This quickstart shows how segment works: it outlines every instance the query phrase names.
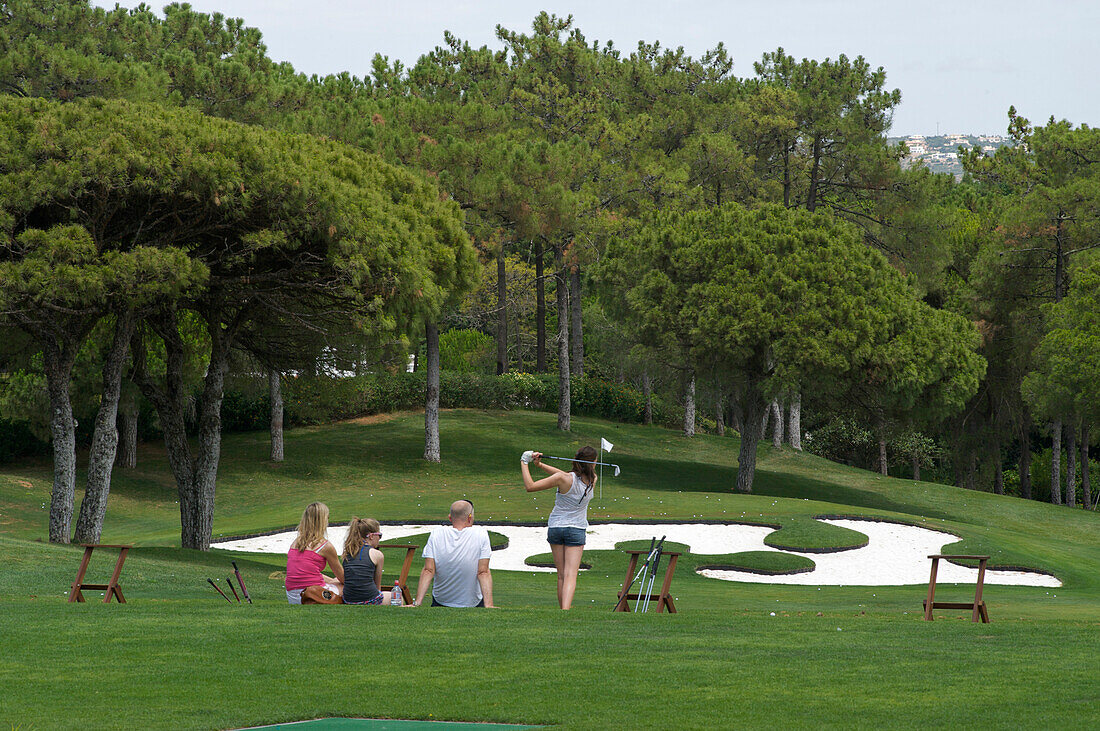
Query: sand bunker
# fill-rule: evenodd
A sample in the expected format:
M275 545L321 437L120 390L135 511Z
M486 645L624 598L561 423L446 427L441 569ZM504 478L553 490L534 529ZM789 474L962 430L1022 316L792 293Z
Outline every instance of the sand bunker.
M789 552L808 557L816 563L815 570L805 573L776 576L725 570L701 570L703 576L729 581L808 585L858 585L863 586L928 584L930 566L929 555L941 552L943 547L957 541L958 537L944 532L893 523L824 518L823 522L852 529L868 536L868 545L862 548L826 554ZM609 524L592 525L588 532L586 550L612 550L618 542L666 536L668 541L688 545L692 554L727 554L748 551L777 551L764 543L764 538L775 530L769 527L688 523L682 524ZM491 569L534 572L554 570L524 564L528 557L549 552L545 527L488 525L487 528L508 537L508 548L493 552ZM213 547L227 550L270 553L286 553L295 535L294 531L272 535L215 543ZM1056 577L1035 572L986 570L986 583L995 584L1059 587L1061 583ZM941 562L937 583L975 583L978 570ZM385 541L390 543L428 531L437 524L384 525ZM346 527L331 527L328 538L340 547L346 535Z

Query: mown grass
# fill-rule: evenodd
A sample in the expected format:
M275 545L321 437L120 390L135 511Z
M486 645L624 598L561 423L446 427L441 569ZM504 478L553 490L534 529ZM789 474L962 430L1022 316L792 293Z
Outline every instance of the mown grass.
M1100 721L1095 652L1100 623L1100 515L937 485L881 477L802 454L762 447L754 495L733 494L737 441L707 436L686 439L671 431L578 418L565 436L547 414L462 411L443 414L443 465L422 462L422 419L414 415L289 432L286 464L269 464L265 434L229 435L225 441L214 532L233 536L293 526L310 500L327 501L335 523L357 515L386 523L441 521L455 496L474 500L479 522L545 521L552 498L524 492L518 477L518 455L526 448L567 456L580 444L612 440L623 476L606 480L590 511L595 518L626 520L722 520L784 526L771 537L818 547L844 545L852 536L811 521L817 514L879 517L932 527L962 536L948 551L991 553L994 563L1048 570L1065 582L1058 590L987 585L985 595L994 624L972 625L966 612L941 612L933 624L919 620L925 587L788 586L714 581L693 573L699 564L731 563L737 556L683 556L673 586L678 615L614 615L610 611L627 566L619 551L587 551L573 613L556 612L553 573L494 571L495 611L287 607L281 585L284 557L180 550L174 490L158 445L144 445L138 470L116 472L103 541L137 543L122 577L129 604L65 604L81 549L36 542L45 536L50 474L47 462L0 470L0 723L27 728L224 728L334 715L556 724L563 728L787 726L804 727L941 726L1096 726ZM237 559L256 605L228 605L204 581L227 577ZM88 580L109 576L114 556L97 553ZM968 599L970 586L940 586L937 599ZM399 551L387 555L387 570L400 567Z

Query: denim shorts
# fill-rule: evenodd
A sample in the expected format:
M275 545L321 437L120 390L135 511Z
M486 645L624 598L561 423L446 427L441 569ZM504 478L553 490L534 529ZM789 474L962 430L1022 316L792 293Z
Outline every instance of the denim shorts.
M586 542L586 533L584 529L575 527L549 527L547 534L547 539L549 544L554 545L577 546L584 546Z

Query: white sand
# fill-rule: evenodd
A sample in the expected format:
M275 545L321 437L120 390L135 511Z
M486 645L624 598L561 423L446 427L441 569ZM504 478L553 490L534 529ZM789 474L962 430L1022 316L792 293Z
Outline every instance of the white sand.
M742 582L811 585L858 585L862 586L928 584L930 566L929 555L941 552L942 548L959 540L955 535L913 526L858 520L823 520L828 523L852 529L868 536L867 547L834 553L799 553L815 561L816 569L806 573L778 576L769 576L738 571L704 570L699 573L712 578ZM726 554L747 551L776 551L763 543L773 528L741 525L683 524L612 524L591 525L588 533L586 550L611 550L618 542L666 536L668 541L689 545L692 554ZM490 525L488 529L507 536L510 545L505 549L493 552L491 569L534 572L554 570L524 564L526 557L549 552L545 527ZM272 535L217 543L213 547L244 552L286 553L295 535L294 531ZM986 583L1055 587L1062 583L1053 576L1032 572L986 570ZM978 571L940 561L938 583L974 583ZM435 524L383 525L384 543L400 542L402 538L429 531ZM332 527L328 538L340 547L346 535L346 527Z

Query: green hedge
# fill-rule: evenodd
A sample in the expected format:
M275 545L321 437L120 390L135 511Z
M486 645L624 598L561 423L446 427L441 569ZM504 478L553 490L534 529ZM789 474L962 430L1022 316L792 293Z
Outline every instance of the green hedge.
M287 426L320 424L377 413L423 409L425 394L424 373L383 373L344 378L324 377L291 377L284 380L284 419ZM557 411L558 391L557 377L523 373L507 373L499 376L449 371L442 371L440 378L440 403L443 408L521 409L547 411ZM642 422L644 401L641 394L627 385L595 379L576 378L571 381L572 413L634 423ZM227 389L222 409L223 428L227 431L247 431L267 428L269 417L269 399L265 387L258 382L250 386L238 380L233 387ZM676 424L682 413L654 401L654 420L659 423Z
M48 454L50 450L48 443L37 438L24 422L0 419L0 464L9 463L24 457Z

